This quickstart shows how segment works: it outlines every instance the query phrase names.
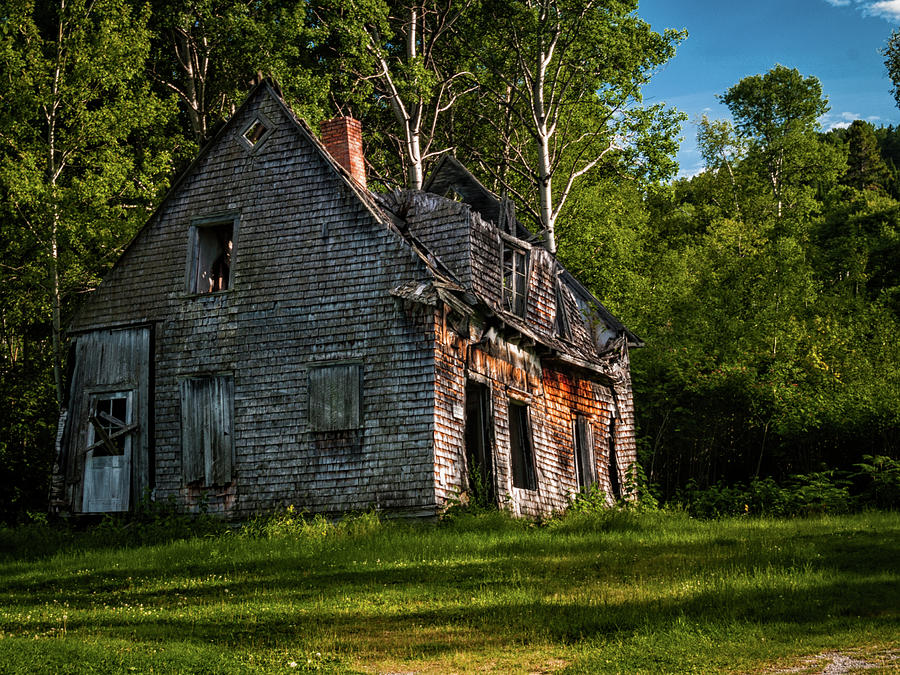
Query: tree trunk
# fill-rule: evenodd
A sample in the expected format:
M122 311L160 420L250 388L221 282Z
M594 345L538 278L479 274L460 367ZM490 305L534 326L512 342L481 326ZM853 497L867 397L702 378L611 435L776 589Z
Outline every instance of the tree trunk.
M57 183L61 168L57 163L56 132L60 102L63 75L62 68L63 52L65 44L65 17L66 5L65 0L61 0L56 48L56 61L51 89L51 99L47 104L45 111L47 126L47 160L46 169L50 192L49 236L48 245L48 280L51 311L51 353L57 403L61 406L63 401L63 383L61 357L62 352L61 299L59 272L59 237L60 213Z

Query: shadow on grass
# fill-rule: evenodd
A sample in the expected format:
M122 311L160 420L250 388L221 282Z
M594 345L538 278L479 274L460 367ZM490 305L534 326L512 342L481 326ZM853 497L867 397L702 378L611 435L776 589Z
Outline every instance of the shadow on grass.
M472 529L396 529L365 536L308 542L229 539L133 552L113 559L97 558L103 569L90 567L91 556L55 561L55 565L0 565L0 606L21 609L0 630L23 636L51 631L56 624L38 617L22 622L22 612L52 604L68 606L68 633L153 642L213 643L236 648L244 645L331 644L353 652L391 655L408 648L419 654L442 655L461 649L483 649L534 642L569 644L599 637L627 637L640 632L663 631L677 621L705 624L749 623L774 627L790 624L810 634L826 635L850 621L878 630L898 627L900 538L867 525L834 527L825 522L784 529L728 524L681 524L693 537L652 538L653 528L619 529L526 530L520 526L499 533Z

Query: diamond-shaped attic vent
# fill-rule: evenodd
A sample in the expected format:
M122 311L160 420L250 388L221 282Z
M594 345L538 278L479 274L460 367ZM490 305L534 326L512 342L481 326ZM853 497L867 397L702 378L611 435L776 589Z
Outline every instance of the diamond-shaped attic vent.
M251 148L255 147L261 142L268 131L268 127L260 120L256 119L244 132L242 135L243 139L248 143Z

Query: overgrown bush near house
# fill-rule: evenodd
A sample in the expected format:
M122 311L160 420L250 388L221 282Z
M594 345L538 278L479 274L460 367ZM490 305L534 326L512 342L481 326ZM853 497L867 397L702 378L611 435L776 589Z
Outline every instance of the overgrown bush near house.
M851 479L860 501L863 505L884 509L900 509L900 461L884 456L863 455L863 461L853 465L857 470L851 474Z
M622 495L618 502L622 505L628 505L641 510L656 510L660 504L658 493L655 486L651 483L642 465L638 462L633 462L625 472L625 479L622 489Z
M163 500L151 500L147 495L137 506L134 512L125 514L106 514L91 533L99 542L106 541L122 546L130 546L168 543L173 541L195 537L213 536L223 533L227 528L227 524L221 518L211 515L207 512L205 500L201 500L200 514L190 514L180 511L174 497Z
M696 517L709 518L737 515L789 516L845 513L873 508L886 509L900 509L900 462L884 456L864 456L865 461L855 465L856 471L828 470L793 476L782 485L770 478L755 479L747 483L726 484L722 482L706 487L702 487L691 481L671 502Z
M332 520L321 514L310 515L291 506L272 514L258 516L245 523L238 531L239 536L254 539L296 539L317 540L338 536L363 536L371 534L382 528L381 516L374 510L346 515L338 520Z
M35 559L51 555L64 550L88 550L166 544L179 540L201 537L217 536L228 530L228 525L220 518L207 514L204 509L200 514L187 514L178 511L174 499L156 502L145 496L132 513L106 514L99 518L50 521L44 513L29 514L28 522L14 527L0 526L0 559Z

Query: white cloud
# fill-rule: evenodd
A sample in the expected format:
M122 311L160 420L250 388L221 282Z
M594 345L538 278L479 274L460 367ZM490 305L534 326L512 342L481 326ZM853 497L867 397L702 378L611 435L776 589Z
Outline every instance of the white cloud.
M876 16L891 21L900 21L900 0L825 0L826 3L834 7L844 7L853 6L865 16Z
M826 131L830 131L834 129L847 128L852 122L862 118L859 114L851 112L843 112L834 114L826 114L819 119L820 124Z
M888 19L900 20L900 0L880 0L876 2L868 2L863 4L863 14L877 16Z

